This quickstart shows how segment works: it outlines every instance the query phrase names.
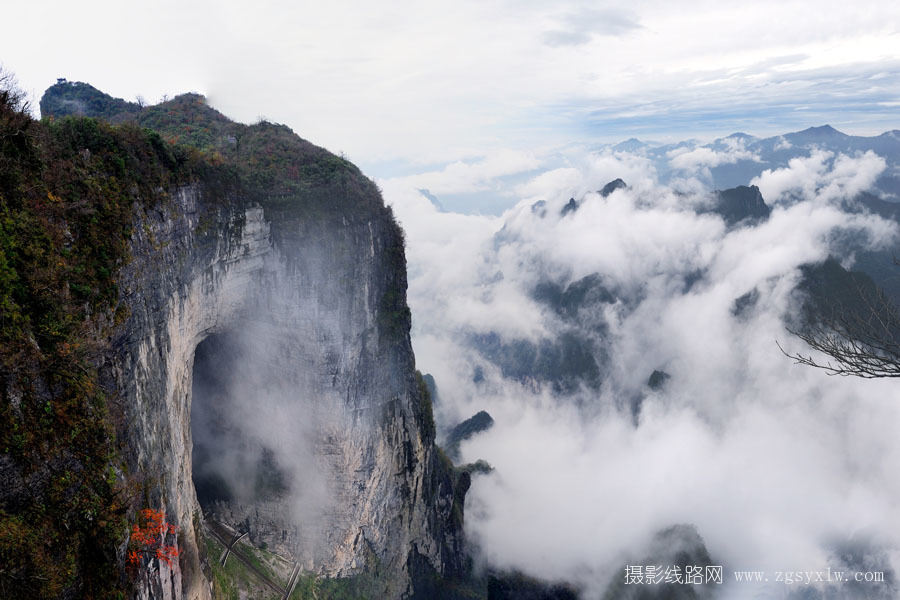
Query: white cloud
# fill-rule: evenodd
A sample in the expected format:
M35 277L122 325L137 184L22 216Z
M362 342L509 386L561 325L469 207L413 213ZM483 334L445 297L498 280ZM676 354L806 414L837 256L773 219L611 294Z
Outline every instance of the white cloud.
M521 203L529 205L536 201L564 202L574 196L581 196L589 192L600 190L605 184L617 178L625 179L633 186L643 187L655 185L656 174L651 160L642 156L629 153L605 150L600 152L573 157L569 160L574 166L561 167L543 172L514 188L513 193L523 199Z
M885 160L871 151L852 157L842 154L836 156L831 152L813 148L808 157L798 157L790 160L787 167L767 170L750 182L754 185L758 185L764 198L771 202L779 202L792 195L807 199L816 198L827 201L843 197L850 198L871 187L877 178L886 168Z
M502 150L474 161L456 161L447 165L439 171L431 171L400 178L405 183L413 187L426 189L435 194L448 194L474 192L497 188L497 179L534 170L541 166L541 162L533 153L508 150Z
M701 173L708 178L710 174L709 169L724 164L733 164L741 160L761 161L759 156L745 148L745 143L743 139L726 138L721 141L727 146L722 150L717 150L704 146L694 148L686 147L677 148L668 152L669 163L673 168L694 173Z
M414 329L431 322L427 315L440 315L441 327L451 331L466 328L470 331L499 331L507 335L534 338L543 333L538 306L520 297L516 282L509 282L498 276L499 266L481 259L491 247L492 238L503 225L501 218L437 211L427 198L403 181L381 181L386 198L404 225L408 246L415 249L415 254L410 253L408 266L410 285L409 295L420 299L420 309L413 317ZM517 303L517 310L497 311L495 307ZM437 289L443 290L442 294L432 294ZM427 334L431 330L427 325L423 332Z
M544 42L551 46L580 46L591 41L597 36L620 36L640 28L641 26L634 17L624 12L613 10L586 9L582 7L572 12L566 13L557 20L555 29L545 31L543 35Z
M793 147L789 140L781 136L780 136L778 141L774 147L774 150L785 150L790 149Z
M802 348L784 329L784 317L796 310L798 266L826 258L835 229L865 232L871 244L897 243L897 226L871 216L843 213L839 201L870 184L881 167L874 156L836 157L815 153L761 179L766 198L799 188L807 201L776 206L769 221L755 227L730 229L715 215L697 216L691 208L705 202L706 191L675 191L660 185L647 161L622 154L597 154L573 167L545 173L520 189L531 196L498 219L439 214L420 202L393 204L409 236L410 302L414 316L414 343L420 368L435 374L442 402L436 408L442 423L453 423L486 408L496 420L495 428L463 445L464 460L487 459L497 470L491 477L476 479L467 502L467 530L488 562L548 578L564 578L586 587L588 597L597 597L627 558L638 559L652 533L681 521L696 524L714 559L732 569L819 569L828 566L834 542L855 535L887 545L899 567L900 537L882 526L898 519L900 455L895 448L893 425L900 417L891 382L828 378L823 372L797 366L778 351L776 339L790 350ZM578 402L507 379L488 367L486 384L472 384L472 366L482 363L464 332L496 330L503 336L538 339L560 329L556 317L537 307L529 294L537 280L572 281L591 273L601 273L607 283L638 306L611 305L580 317L582 323L605 322L610 359L603 388L577 395ZM615 166L629 171L627 188L604 198L588 192L576 212L563 217L558 212L572 192L594 190L614 176ZM673 376L663 392L647 393L646 381L653 369L663 369ZM740 319L733 315L735 299L755 289L759 300ZM627 405L642 393L644 398L637 427ZM431 227L440 232L447 255L431 246ZM534 197L547 200L543 219L529 208ZM748 590L725 586L725 597L737 597ZM701 278L687 290L684 278L699 272ZM400 197L400 189L385 189L388 198Z

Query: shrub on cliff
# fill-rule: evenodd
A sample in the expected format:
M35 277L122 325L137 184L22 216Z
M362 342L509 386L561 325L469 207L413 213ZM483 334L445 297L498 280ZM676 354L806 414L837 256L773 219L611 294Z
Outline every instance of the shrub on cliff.
M119 596L124 586L121 547L126 538L126 519L132 498L126 493L124 472L116 449L114 415L96 372L110 329L120 315L115 277L126 256L135 202L158 203L169 185L196 178L207 166L193 151L169 148L157 135L132 125L117 127L91 119L69 117L49 123L36 123L10 77L0 75L0 481L0 598L53 598L80 595L98 598Z

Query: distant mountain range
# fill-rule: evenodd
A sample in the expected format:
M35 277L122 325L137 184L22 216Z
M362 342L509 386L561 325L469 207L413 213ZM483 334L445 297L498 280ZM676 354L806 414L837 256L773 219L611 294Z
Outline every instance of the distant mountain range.
M671 163L679 154L703 148L715 153L722 162L708 165L713 185L716 189L725 189L747 184L765 170L785 167L792 158L808 156L811 149L817 148L835 153L852 154L873 151L887 161L887 168L876 183L875 192L900 200L900 130L892 130L872 137L848 135L826 124L796 132L765 138L760 138L744 133L738 132L706 144L693 140L682 141L670 144L657 144L632 138L617 144L604 147L617 151L643 155L653 160L662 178L667 179L680 170Z

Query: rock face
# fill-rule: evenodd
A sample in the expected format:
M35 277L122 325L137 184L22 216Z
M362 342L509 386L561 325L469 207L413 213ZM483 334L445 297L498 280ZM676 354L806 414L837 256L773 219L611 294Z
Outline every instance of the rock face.
M453 460L458 462L461 459L460 454L460 444L464 441L479 433L490 429L494 424L494 420L487 411L482 410L471 417L453 427L448 434L446 442L447 454Z
M247 524L260 540L283 545L304 568L326 576L351 576L377 564L388 597L415 595L417 576L454 575L463 569L461 525L451 517L454 495L451 475L436 457L430 407L417 385L410 343L402 233L380 201L363 204L358 211L331 211L281 205L277 208L214 193L197 183L172 190L169 202L150 210L136 204L130 261L118 275L120 298L129 315L113 340L102 371L125 411L129 470L140 475L147 504L165 510L170 520L180 527L181 565L148 573L139 586L138 597L209 599L211 587L203 572L198 542L203 516L193 482L191 409L193 364L197 346L212 335L223 341L250 331L269 352L271 373L283 373L287 389L297 389L297 404L310 421L309 452L322 485L315 528L291 528L292 512L278 512L271 503L233 502L220 506L219 518ZM259 394L257 409L266 411L266 394Z

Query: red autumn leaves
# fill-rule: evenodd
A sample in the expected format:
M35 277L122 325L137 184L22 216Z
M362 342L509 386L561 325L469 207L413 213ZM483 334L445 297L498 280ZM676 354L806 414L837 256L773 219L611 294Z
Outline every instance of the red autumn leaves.
M174 559L178 559L179 551L176 545L165 544L167 536L176 534L178 530L177 526L167 523L163 512L145 508L141 513L140 521L132 526L131 536L127 560L129 565L136 567L140 565L144 556L155 558L171 567Z

